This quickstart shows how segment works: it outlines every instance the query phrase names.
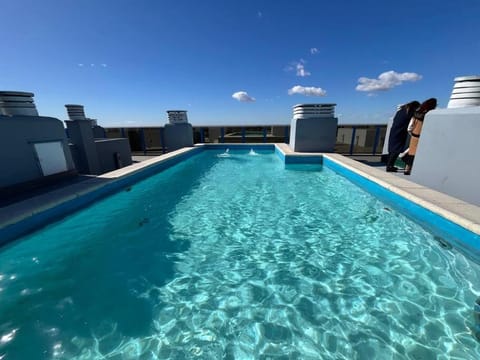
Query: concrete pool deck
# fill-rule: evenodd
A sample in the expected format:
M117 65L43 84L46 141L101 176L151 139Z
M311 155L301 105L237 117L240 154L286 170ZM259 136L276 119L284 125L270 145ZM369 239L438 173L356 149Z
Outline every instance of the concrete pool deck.
M297 157L315 157L322 156L339 165L424 208L470 231L475 234L480 235L480 207L473 205L402 178L394 173L386 173L384 169L376 167L372 167L342 155L334 153L294 153L287 144L275 144L276 148L286 157L292 156ZM34 216L63 204L96 192L100 192L113 184L117 182L117 187L121 188L121 181L127 177L190 153L194 150L204 146L208 148L233 146L237 147L242 146L248 147L269 145L273 146L274 144L220 144L216 145L210 144L206 146L202 144L191 148L185 148L169 153L144 160L123 168L80 182L44 193L0 208L0 230L19 223ZM0 238L0 244L7 242ZM45 224L35 225L38 227Z

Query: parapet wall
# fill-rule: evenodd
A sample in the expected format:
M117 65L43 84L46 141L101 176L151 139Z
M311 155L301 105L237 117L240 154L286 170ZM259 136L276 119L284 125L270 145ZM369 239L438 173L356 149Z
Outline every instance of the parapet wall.
M73 161L69 150L64 128L62 122L57 119L49 117L29 116L18 115L16 116L0 116L0 151L1 155L0 188L10 187L17 184L35 181L44 178L41 163L43 159L39 159L35 149L35 144L53 142L60 142L63 147L64 156L66 165L66 172L71 171L75 169Z
M480 146L480 107L471 107L467 108L433 110L426 115L411 175L413 181L460 199L480 206L480 156L478 150Z

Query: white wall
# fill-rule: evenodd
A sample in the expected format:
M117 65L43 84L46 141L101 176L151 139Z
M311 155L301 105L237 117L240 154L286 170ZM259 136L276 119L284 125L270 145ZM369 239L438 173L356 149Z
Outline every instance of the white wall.
M309 118L301 119L293 118L291 122L290 135L290 147L297 152L333 152L335 143L338 122L338 118Z
M392 125L393 125L393 118L389 120L387 124L387 128L386 132L385 139L382 151L382 155L384 154L388 154L389 137Z
M411 175L413 181L432 188L476 205L480 206L480 107L472 107L468 108L446 109L433 110L426 115Z

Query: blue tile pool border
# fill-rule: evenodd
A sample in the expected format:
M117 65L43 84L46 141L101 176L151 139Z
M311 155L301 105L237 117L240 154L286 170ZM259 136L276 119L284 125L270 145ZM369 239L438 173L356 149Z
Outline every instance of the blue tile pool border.
M477 262L480 262L480 235L448 219L413 201L402 196L374 181L369 179L354 171L322 155L304 154L286 154L278 145L275 150L276 154L287 164L301 163L306 164L314 164L319 162L324 166L334 171L339 174L385 203L399 211L424 227L430 232L443 238L447 238L452 245Z
M479 235L444 217L408 199L353 171L324 156L323 165L341 175L387 204L400 211L416 222L420 224L434 234L443 238L446 237L451 244L476 261L480 261L480 235Z

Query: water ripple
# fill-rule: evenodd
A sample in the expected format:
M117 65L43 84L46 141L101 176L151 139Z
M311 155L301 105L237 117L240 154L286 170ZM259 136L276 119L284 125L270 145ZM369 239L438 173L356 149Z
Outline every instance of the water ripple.
M480 294L480 268L454 249L444 246L430 233L328 169L320 171L290 171L273 155L260 152L255 156L231 150L226 157L202 158L208 167L192 160L115 196L117 203L102 203L22 242L0 255L1 312L11 314L0 322L0 358L6 360L29 352L18 347L31 343L48 358L67 359L362 359L380 358L391 359L478 359L480 344L476 339L472 305ZM59 245L58 234L69 234L71 239ZM189 183L173 187L171 177Z

